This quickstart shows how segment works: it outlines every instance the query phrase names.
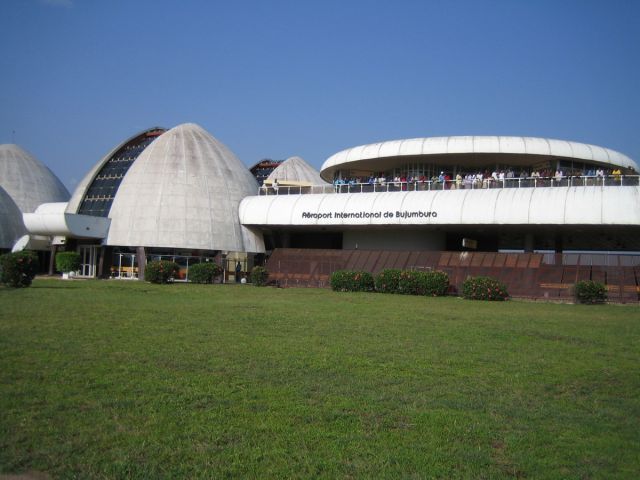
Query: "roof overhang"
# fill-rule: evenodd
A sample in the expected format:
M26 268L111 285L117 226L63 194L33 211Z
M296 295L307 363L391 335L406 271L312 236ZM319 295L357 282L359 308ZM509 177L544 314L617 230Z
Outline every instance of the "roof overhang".
M59 203L49 203L40 205L34 213L27 213L23 214L23 220L27 230L32 235L55 236L62 236L74 238L82 238L105 239L109 230L110 222L109 218L75 214L64 212L67 208L67 202L61 202Z
M530 166L545 160L564 159L584 162L611 168L618 167L639 172L639 165L626 155L610 149L594 145L562 140L532 137L486 136L452 136L396 140L358 146L341 151L328 158L321 167L321 177L330 182L337 170L345 170L373 172L387 170L395 167L400 168L413 163L423 163L439 165L443 167L456 165L464 167L481 167L490 162L516 166Z

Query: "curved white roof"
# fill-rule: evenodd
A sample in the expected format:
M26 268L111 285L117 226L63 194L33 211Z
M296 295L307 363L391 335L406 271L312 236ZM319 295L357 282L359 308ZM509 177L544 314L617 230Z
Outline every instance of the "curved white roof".
M111 222L106 244L111 245L259 252L265 251L262 236L240 225L238 217L238 205L245 196L256 194L258 186L253 176L240 160L224 145L199 126L194 124L183 124L169 130L152 143L141 153L125 175L116 194L109 215Z
M10 196L1 186L0 189L0 248L4 249L13 247L15 241L23 235L26 231L22 219L22 213Z
M640 171L639 167L631 158L617 151L593 145L569 141L531 137L493 136L450 136L448 137L431 137L389 141L353 147L339 152L328 158L321 167L321 175L325 178L331 178L334 171L342 167L347 168L363 165L361 162L393 157L439 155L499 154L510 155L534 155L572 158Z
M310 185L320 185L326 183L320 176L319 172L315 169L303 159L297 156L294 156L287 159L271 172L264 183L270 183L277 179L279 183L293 182L302 183L307 183Z
M240 206L240 220L243 225L268 226L346 226L369 225L609 225L640 225L640 187L593 187L515 188L481 189L477 190L449 190L337 194L252 196L243 200Z
M50 202L65 201L69 200L69 192L51 170L16 144L2 144L0 148L0 185L12 198L22 212L33 212L40 204Z

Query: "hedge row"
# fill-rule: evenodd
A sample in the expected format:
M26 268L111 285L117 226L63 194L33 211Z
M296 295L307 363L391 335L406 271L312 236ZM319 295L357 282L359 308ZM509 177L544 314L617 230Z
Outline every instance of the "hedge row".
M374 291L385 293L430 296L445 296L449 288L449 279L446 273L438 271L423 272L394 269L385 269L374 278L369 272L361 271L338 270L331 274L330 283L332 290L346 292ZM0 283L10 287L18 288L30 286L38 268L38 257L34 252L24 251L0 255ZM463 283L462 294L464 298L474 300L504 301L509 297L506 286L497 280L490 277L469 277ZM575 284L575 295L577 303L596 304L606 303L607 298L606 286L600 282L590 281L580 281ZM161 260L149 262L146 266L145 279L153 283L169 283L179 274L179 266L173 262ZM213 283L215 279L222 274L222 268L213 261L192 265L189 272L190 281L197 283ZM59 252L56 256L56 265L59 271L73 271L78 269L80 261L78 252ZM252 283L257 286L267 285L269 274L265 267L255 266L251 273Z
M331 288L335 291L375 291L385 293L430 296L443 296L447 294L449 287L449 279L446 273L439 271L408 271L396 269L385 269L376 276L375 281L369 272L341 270L332 273L330 280ZM508 296L507 288L500 282L490 277L469 277L463 284L463 298L475 300L506 300Z
M446 273L437 271L433 272L405 271L394 269L386 269L376 276L375 281L370 272L342 270L333 272L330 279L331 288L335 291L374 291L385 293L437 296L446 295L449 287L449 280Z
M497 280L490 277L481 277L468 277L463 283L462 293L465 299L477 300L500 301L506 300L509 296L505 285Z
M330 282L332 290L337 291L345 292L374 291L374 280L372 276L369 272L359 271L339 270L333 272L331 275Z

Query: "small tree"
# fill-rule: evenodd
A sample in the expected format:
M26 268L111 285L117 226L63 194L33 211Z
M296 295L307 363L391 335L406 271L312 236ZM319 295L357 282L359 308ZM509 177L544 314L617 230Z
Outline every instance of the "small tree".
M269 274L265 267L259 266L255 266L251 272L251 279L252 283L256 286L265 286L268 280Z
M145 280L146 280L152 283L161 284L166 284L173 280L179 274L179 265L174 262L163 260L158 260L156 261L152 261L147 264L145 270Z
M63 252L58 252L55 257L56 267L57 270L64 273L78 271L80 268L80 253L73 251L67 251Z
M14 288L29 287L37 272L38 266L38 257L34 252L28 251L22 251L20 252L10 253L0 256L0 281L7 286Z
M204 284L213 283L215 279L221 275L223 271L219 265L213 262L206 262L202 263L191 265L188 272L189 280L194 283Z
M577 282L575 286L575 293L576 299L579 303L590 304L601 304L606 302L607 298L607 292L606 287L603 283L587 280Z

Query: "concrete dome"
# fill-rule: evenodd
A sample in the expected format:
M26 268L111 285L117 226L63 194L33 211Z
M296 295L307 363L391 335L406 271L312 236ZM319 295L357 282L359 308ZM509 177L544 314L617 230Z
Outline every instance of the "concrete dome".
M20 210L25 213L33 212L41 204L51 202L67 202L70 196L68 191L56 176L43 164L16 144L2 144L0 148L0 185L11 197Z
M238 214L239 203L245 197L256 193L258 186L250 172L230 150L198 125L184 124L167 131L145 149L126 173L115 196L109 215L111 222L106 244L111 245L258 252L264 251L263 237L240 225Z
M322 185L326 183L320 176L319 172L310 165L303 159L297 156L294 156L287 159L278 166L266 179L265 183L269 184L276 180L280 183L284 185L290 182L297 184L303 183L311 185Z
M12 248L15 241L23 235L26 231L22 218L22 213L10 196L1 186L0 189L0 249Z

